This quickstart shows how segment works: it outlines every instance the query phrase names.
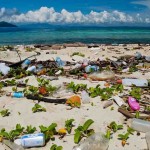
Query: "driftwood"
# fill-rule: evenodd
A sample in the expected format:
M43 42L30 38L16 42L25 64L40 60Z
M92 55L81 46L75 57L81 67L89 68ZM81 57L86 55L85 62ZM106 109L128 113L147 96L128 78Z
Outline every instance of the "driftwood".
M124 115L129 118L135 118L135 115L131 114L129 111L125 110L122 108L118 108L118 111ZM150 116L139 116L139 119L150 119Z
M61 104L65 104L67 100L68 99L62 98L64 99L54 99L42 97L30 95L25 96L28 98L26 99L29 99L41 101L49 103L54 103Z

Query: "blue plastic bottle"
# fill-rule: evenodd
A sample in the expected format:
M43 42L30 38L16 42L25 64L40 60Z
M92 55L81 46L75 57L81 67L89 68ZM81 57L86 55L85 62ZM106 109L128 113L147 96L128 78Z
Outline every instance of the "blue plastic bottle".
M24 93L20 92L15 92L11 93L11 96L16 98L20 98L24 97Z

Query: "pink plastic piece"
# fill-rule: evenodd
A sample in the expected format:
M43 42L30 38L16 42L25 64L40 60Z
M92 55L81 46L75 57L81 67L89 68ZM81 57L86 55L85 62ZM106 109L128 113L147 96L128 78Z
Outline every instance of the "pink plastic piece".
M139 104L136 100L135 98L131 97L129 97L128 100L129 106L130 106L132 110L139 110L140 109L140 105Z

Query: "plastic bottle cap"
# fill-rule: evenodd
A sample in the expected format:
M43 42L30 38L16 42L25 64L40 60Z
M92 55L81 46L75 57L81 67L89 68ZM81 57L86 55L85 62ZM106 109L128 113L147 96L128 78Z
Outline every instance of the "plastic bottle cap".
M119 84L122 84L122 80L117 80L118 85Z

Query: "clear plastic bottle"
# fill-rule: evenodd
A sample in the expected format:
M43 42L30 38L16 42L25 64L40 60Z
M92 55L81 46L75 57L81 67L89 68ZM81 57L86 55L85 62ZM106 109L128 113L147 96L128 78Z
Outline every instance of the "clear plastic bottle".
M81 94L82 102L83 104L90 103L90 99L89 95L86 91L82 91Z
M78 145L73 148L73 150L107 150L107 149L109 145L109 140L106 138L105 137L102 133L96 133L92 135L82 142L78 144Z
M121 79L123 80L118 80L117 83L122 83L123 85L130 86L134 85L140 87L147 87L148 85L148 80L144 79Z
M148 149L150 150L150 132L147 132L145 136L146 136L147 146L148 144Z
M85 72L87 73L94 72L99 70L99 66L93 65L94 66L89 65L85 67Z
M22 69L25 69L23 68L29 67L27 66L31 64L31 61L28 59L27 59L22 63L21 67L22 65Z
M129 123L131 127L132 128L138 131L143 132L145 133L150 131L150 122L148 121L143 120L134 118L135 119L132 119Z
M56 57L56 62L59 67L63 67L65 64L65 62L61 60L61 58L60 57Z
M7 146L12 150L25 150L21 145L17 145L16 143L11 142L8 140L3 140L3 143Z

